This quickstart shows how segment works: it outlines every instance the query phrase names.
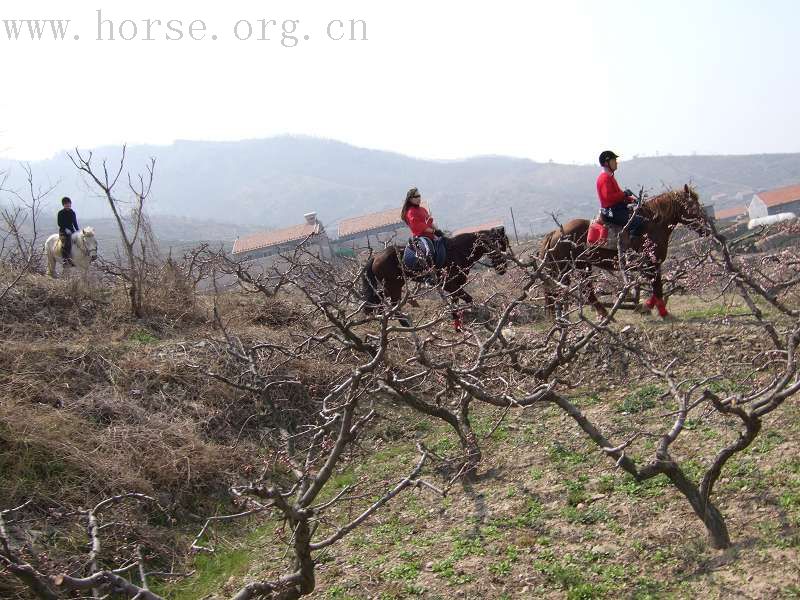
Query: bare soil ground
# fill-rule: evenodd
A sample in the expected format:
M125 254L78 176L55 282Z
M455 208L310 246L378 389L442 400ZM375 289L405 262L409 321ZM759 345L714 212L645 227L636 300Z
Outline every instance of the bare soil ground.
M619 471L565 416L549 405L503 414L487 407L475 407L474 426L483 439L484 458L477 481L454 485L444 499L424 489L404 493L322 558L314 598L800 598L800 407L795 397L773 417L754 445L728 465L714 494L727 520L735 546L725 551L714 550L685 499L661 477L641 485ZM82 292L63 283L30 278L2 308L0 360L0 494L4 507L29 499L64 510L122 491L153 492L178 515L174 526L149 521L138 533L177 561L208 515L229 510L224 485L248 474L260 461L257 432L241 428L237 393L191 369L190 364L209 358L206 340L213 332L210 303L168 307L147 322L125 318L124 300L101 290ZM700 377L711 360L734 380L760 343L760 335L735 303L680 296L672 300L673 323L626 313L615 326L664 353L687 356L683 375ZM168 598L224 598L251 578L285 572L283 541L292 536L277 522L261 519L217 528L212 535L215 554L190 557L185 567L197 570L194 576L159 588ZM438 423L384 403L380 420L332 483L331 497L344 486L363 480L365 494L399 478L413 467L415 442L422 441L442 457L458 455L456 436ZM583 410L620 441L631 428L662 423L670 407L660 403L660 389L624 355L598 356L586 353L586 380L569 393ZM261 300L228 294L219 307L237 333L248 338L289 339L301 311L285 300L266 307ZM710 416L696 421L674 449L695 473L736 430L733 422ZM79 527L59 546L66 555L86 542ZM436 463L424 476L439 485L454 473ZM635 458L649 459L653 441L645 439L630 451ZM26 598L20 588L0 581L0 597ZM523 337L542 326L535 323L515 326ZM124 549L127 541L112 539L109 546Z

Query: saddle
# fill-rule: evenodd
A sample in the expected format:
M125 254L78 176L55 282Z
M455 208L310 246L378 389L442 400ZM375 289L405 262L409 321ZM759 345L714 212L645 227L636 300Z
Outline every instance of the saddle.
M403 252L403 265L406 270L417 273L426 271L435 268L441 268L444 264L446 257L446 244L444 238L439 238L435 240L425 237L411 237Z
M624 227L610 222L600 212L591 222L587 234L587 242L589 245L605 249L616 250L618 246L618 239Z
M60 252L63 259L67 260L71 260L73 255L72 248L73 244L70 234L59 232Z

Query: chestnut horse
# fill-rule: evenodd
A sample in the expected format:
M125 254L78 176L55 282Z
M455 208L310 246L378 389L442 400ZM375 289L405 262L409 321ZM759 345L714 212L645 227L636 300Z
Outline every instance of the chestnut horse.
M505 273L506 259L504 253L508 248L509 242L503 226L472 233L464 233L451 238L446 238L446 257L443 267L437 270L444 291L454 306L461 300L468 304L474 301L464 288L467 281L467 275L472 266L485 255L488 255L494 269L501 275ZM401 298L403 287L407 279L420 281L427 275L408 271L402 265L404 246L390 246L369 259L362 275L362 298L365 302L364 308L367 313L372 312L387 297L395 306ZM455 329L461 329L460 313L454 311L453 315ZM407 319L400 318L401 324L406 327L411 326Z
M661 265L667 257L668 246L673 229L679 224L687 226L703 237L712 233L705 212L700 203L697 193L686 184L682 190L672 190L654 197L639 208L638 214L645 218L643 235L632 238L630 249L638 252L642 251L646 238L649 242L642 270L652 278L653 293L644 306L649 310L655 306L662 318L667 317L666 303L663 297L663 287L661 275ZM583 219L575 219L546 235L539 250L539 258L545 262L548 274L556 280L568 279L568 272L573 268L589 272L593 266L610 271L620 270L618 251L587 244L587 237L590 221ZM608 314L590 286L588 299L602 317ZM555 304L548 289L545 294L546 309L553 315Z

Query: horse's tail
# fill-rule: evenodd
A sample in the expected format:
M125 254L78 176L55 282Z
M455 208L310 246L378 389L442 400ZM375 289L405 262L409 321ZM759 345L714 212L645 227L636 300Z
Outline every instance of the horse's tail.
M362 298L366 304L365 308L369 309L381 304L382 300L379 290L379 284L373 270L374 258L370 258L365 266L362 276Z
M543 261L544 265L543 271L546 275L553 276L557 276L557 267L553 251L555 247L553 244L553 238L560 230L554 230L545 235L541 243L539 254L539 258ZM551 318L555 318L556 310L553 288L549 281L545 278L543 286L545 310L546 315Z
M56 263L55 250L55 244L51 242L52 236L44 242L44 253L46 257L47 261L47 274L51 277L55 278L55 267Z
M558 230L554 230L546 234L541 243L539 254L539 258L548 265L552 265L554 258L552 255L555 245L552 244L554 235L560 232Z

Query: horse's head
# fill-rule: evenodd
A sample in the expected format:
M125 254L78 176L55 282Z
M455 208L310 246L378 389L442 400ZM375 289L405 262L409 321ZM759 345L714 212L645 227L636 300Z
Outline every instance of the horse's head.
M678 222L688 227L701 236L707 236L711 234L711 229L707 215L699 200L697 192L687 184L686 184L680 193L680 200L681 210L678 216Z
M480 244L485 254L488 255L496 272L501 275L505 274L506 270L506 253L509 247L509 241L503 225L489 230L479 232L476 245Z
M81 230L79 237L79 243L82 249L89 259L91 263L96 260L98 247L94 231L92 227L86 227Z

